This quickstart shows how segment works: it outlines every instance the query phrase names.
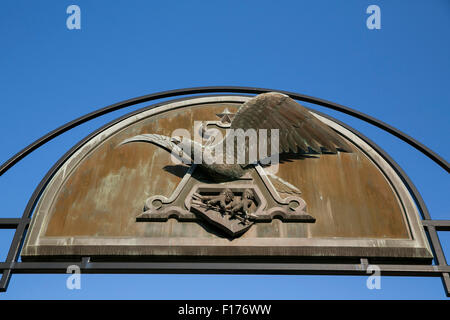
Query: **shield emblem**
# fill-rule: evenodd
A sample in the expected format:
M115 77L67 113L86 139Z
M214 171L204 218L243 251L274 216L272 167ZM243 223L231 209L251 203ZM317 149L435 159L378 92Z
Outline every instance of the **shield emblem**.
M210 185L198 186L192 193L190 209L197 215L204 220L218 228L231 237L238 237L248 230L253 225L259 214L264 208L265 202L256 186L250 185L224 184L226 185Z

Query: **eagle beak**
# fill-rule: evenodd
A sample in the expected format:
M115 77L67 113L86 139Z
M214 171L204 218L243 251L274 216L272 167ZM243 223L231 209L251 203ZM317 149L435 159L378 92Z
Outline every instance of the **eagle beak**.
M181 140L177 137L172 137L170 141L175 144L177 145L181 143Z

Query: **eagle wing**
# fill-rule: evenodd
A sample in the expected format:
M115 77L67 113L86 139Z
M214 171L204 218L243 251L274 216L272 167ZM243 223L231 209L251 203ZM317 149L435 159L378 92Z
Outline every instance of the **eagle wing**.
M339 151L352 152L351 148L343 138L339 136L336 132L309 112L308 110L286 95L274 92L259 95L249 100L243 104L235 115L231 123L231 128L236 130L240 128L244 130L253 129L279 129L279 152L294 152L311 153L311 149L314 153L321 153L325 152L332 153ZM270 134L270 130L268 130L268 135Z

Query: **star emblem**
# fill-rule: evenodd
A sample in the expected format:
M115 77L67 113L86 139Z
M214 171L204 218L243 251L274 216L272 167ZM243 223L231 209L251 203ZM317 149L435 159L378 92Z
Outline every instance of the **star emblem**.
M221 117L220 121L223 123L231 123L231 122L234 117L235 113L230 112L227 107L226 109L220 113L216 114L220 119Z

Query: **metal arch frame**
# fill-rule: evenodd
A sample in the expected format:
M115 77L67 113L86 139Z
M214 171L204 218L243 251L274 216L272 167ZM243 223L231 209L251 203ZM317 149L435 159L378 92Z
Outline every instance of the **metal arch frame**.
M367 275L368 259L362 257L359 264L337 263L288 263L182 262L91 262L87 256L80 261L62 262L18 262L20 252L31 218L33 210L43 190L53 175L66 160L71 155L90 138L123 119L148 109L178 100L185 100L189 97L159 103L134 111L111 122L90 134L67 152L47 173L33 193L21 218L0 218L0 229L16 229L5 263L0 261L0 271L2 275L0 282L0 292L6 292L12 273L65 273L69 265L79 265L83 273L199 273L222 274L298 274ZM63 133L88 121L117 110L150 101L180 96L218 93L257 94L274 91L285 94L296 100L311 103L344 113L369 123L391 134L414 147L448 172L450 171L448 162L431 150L411 137L389 125L368 115L336 103L305 95L286 91L261 88L222 86L220 87L199 87L159 92L123 101L97 110L71 121L40 138L16 154L0 166L0 176L33 151ZM378 265L383 275L418 276L426 276L441 277L446 294L450 298L450 267L447 262L436 231L450 231L450 220L432 220L424 201L409 178L393 159L373 142L354 129L335 119L318 111L313 111L336 122L364 140L380 154L396 171L409 189L422 215L422 223L434 253L435 265Z

